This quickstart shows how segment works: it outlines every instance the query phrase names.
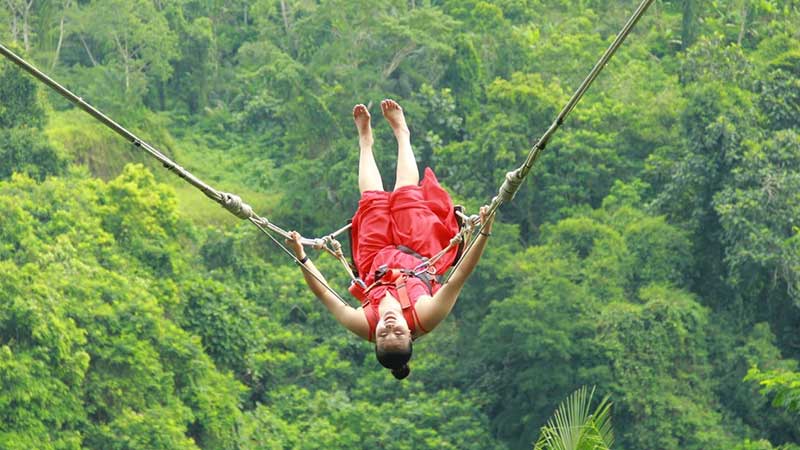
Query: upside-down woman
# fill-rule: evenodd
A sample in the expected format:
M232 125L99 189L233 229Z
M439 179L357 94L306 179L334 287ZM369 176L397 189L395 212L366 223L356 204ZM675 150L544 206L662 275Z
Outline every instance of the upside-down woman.
M354 308L339 301L330 291L324 278L305 253L299 233L293 231L289 241L296 256L306 268L303 272L308 286L340 323L356 335L375 343L376 358L400 380L408 376L413 340L433 330L451 311L465 282L482 254L492 227L493 217L487 219L485 206L480 212L482 226L476 243L462 256L463 260L445 285L440 284L438 274L442 274L455 261L457 249L453 249L443 256L424 274L414 275L413 271L423 260L445 249L459 229L450 196L439 184L432 170L428 167L420 184L419 172L410 142L410 135L402 108L394 100L384 100L381 104L382 113L392 128L398 144L397 173L393 191L385 191L372 149L373 143L370 114L364 105L356 105L352 111L359 136L360 155L359 164L359 186L361 198L352 222L352 249L357 271L364 276L365 289L357 284L351 285L350 292L361 301L361 307Z

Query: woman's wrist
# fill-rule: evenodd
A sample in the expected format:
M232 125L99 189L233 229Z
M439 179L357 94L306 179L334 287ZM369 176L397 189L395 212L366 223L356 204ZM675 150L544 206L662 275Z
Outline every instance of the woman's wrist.
M480 230L480 232L484 233L491 234L491 233L493 226L493 221L489 221L483 225Z
M299 263L301 264L305 264L309 259L308 255L306 254L302 254L302 256L300 255L296 255Z

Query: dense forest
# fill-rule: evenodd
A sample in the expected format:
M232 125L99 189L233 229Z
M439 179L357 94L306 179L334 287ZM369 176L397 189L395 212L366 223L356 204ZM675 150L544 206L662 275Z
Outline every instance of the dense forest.
M800 449L800 3L794 0L657 0L557 133L513 202L500 209L489 247L448 320L415 345L411 377L399 382L377 364L371 345L344 331L306 288L299 268L258 229L232 215L10 63L0 62L0 449L531 449L558 403L581 386L595 386L597 398L609 396L616 449ZM0 9L0 41L210 184L241 196L271 222L313 238L343 227L358 205L358 145L350 110L356 102L371 106L377 156L387 187L393 183L395 143L377 105L384 97L398 100L406 111L419 164L432 167L455 200L473 212L493 198L506 172L518 166L638 4L627 0L4 0ZM340 293L347 294L348 278L334 258L310 253Z

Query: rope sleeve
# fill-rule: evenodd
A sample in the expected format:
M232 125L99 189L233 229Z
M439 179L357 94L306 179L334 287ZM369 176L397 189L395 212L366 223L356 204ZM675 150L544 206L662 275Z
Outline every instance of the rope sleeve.
M227 210L236 216L241 219L248 219L254 216L254 213L252 207L246 203L237 195L229 193L222 193L222 198L221 205Z
M525 178L521 176L519 168L515 170L508 172L498 194L502 203L508 203L513 199Z

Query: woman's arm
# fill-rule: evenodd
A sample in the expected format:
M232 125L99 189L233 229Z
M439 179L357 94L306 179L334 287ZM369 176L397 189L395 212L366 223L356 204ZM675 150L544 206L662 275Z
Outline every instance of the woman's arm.
M492 227L494 216L486 218L488 207L484 206L481 210L481 221L483 225L473 246L463 255L460 263L448 280L428 302L418 302L416 308L423 326L430 331L449 315L466 281L473 271L481 257L486 246Z
M366 317L361 308L357 309L343 302L333 294L326 280L322 274L307 256L301 243L301 235L295 231L291 231L288 242L299 261L304 261L302 271L307 285L314 294L331 313L340 324L355 334L365 339L369 337L369 326Z

